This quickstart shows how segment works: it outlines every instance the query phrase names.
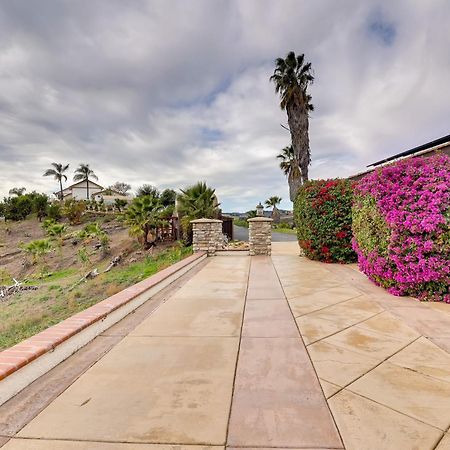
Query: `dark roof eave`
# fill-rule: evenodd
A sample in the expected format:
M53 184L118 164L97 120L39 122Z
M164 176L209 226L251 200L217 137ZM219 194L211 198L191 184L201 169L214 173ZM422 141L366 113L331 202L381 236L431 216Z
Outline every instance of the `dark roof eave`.
M405 151L384 159L371 164L366 167L374 167L399 158L411 155L418 152L440 145L444 144L448 142L450 143L450 134L430 142L421 145L409 150Z

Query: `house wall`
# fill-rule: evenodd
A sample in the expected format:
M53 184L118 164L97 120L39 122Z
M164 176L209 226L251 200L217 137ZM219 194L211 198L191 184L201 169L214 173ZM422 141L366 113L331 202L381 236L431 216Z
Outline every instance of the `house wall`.
M87 188L87 184L85 181L81 183L72 188L72 198L76 199L77 200L87 200ZM91 195L101 191L103 189L90 182L89 183L89 199L92 198Z
M101 201L101 199L103 199L105 204L108 205L112 205L114 204L116 199L121 199L127 201L129 204L132 200L131 196L126 196L117 194L115 195L110 195L98 194L93 197L96 201Z

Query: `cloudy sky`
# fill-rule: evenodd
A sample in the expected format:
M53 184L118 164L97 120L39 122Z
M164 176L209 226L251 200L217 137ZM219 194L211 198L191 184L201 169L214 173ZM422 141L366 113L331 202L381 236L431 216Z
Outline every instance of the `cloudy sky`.
M225 211L246 211L273 194L285 198L281 206L289 208L287 183L275 160L276 153L289 142L289 133L279 125L287 122L269 79L276 59L291 50L304 54L312 63L316 79L311 91L316 109L310 120L312 161L310 177L343 177L359 171L372 162L450 133L450 3L446 0L353 1L251 0L125 0L1 0L0 15L0 195L5 195L11 187L21 186L49 193L58 188L54 181L41 175L52 162L70 163L71 171L81 162L90 164L105 187L119 180L131 183L134 189L143 183L178 189L202 179L215 188Z

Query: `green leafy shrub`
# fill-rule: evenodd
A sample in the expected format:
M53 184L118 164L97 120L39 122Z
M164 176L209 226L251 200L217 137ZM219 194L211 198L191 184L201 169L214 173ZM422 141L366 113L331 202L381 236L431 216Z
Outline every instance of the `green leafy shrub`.
M33 212L36 213L38 220L40 221L47 215L48 203L48 196L44 194L34 194L32 198L33 207Z
M56 202L55 202L48 205L47 208L46 214L48 218L55 220L53 221L58 221L61 217L61 207L60 203Z
M71 225L81 224L81 217L86 208L86 204L82 201L78 201L74 199L69 199L64 202L63 213L68 219Z
M33 202L29 195L22 195L18 196L10 197L4 199L3 206L3 214L6 220L16 221L25 220L29 214L33 211Z
M101 246L102 251L103 255L108 254L110 248L109 247L110 239L106 231L102 229L100 224L98 222L94 222L86 225L78 234L79 237L87 241L92 238L96 238Z
M352 205L353 191L351 182L343 179L335 179L333 180L315 180L305 183L300 189L294 205L294 217L300 247L304 250L306 256L311 259L329 263L334 262L346 263L355 261L356 257L351 244L352 234L351 230L352 226Z
M123 199L117 198L116 198L114 202L114 206L117 210L118 212L122 212L122 211L127 205L127 201Z

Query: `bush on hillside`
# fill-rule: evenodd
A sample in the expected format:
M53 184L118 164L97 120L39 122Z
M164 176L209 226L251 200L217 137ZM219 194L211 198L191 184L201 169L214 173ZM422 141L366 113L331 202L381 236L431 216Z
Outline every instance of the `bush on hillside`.
M4 199L2 209L5 220L18 221L26 219L28 215L32 213L33 207L33 202L29 194L25 195L9 197Z
M425 300L433 300L450 302L449 288L450 278L450 157L443 155L426 158L411 158L383 168L364 177L355 187L355 200L353 210L353 246L358 256L359 267L373 282L385 288L394 295L409 295Z
M351 244L351 231L352 219L351 215L352 201L352 182L342 179L318 180L309 181L302 186L297 196L294 207L294 219L297 229L297 233L300 247L304 250L306 256L311 259L329 263L334 262L346 263L355 261L356 257Z
M63 210L63 214L68 218L70 225L76 225L81 223L81 218L86 208L85 201L78 201L74 199L69 199L64 202Z
M61 207L60 203L56 202L52 202L54 203L49 204L47 208L47 212L46 213L48 218L55 220L53 221L58 221L61 217Z

